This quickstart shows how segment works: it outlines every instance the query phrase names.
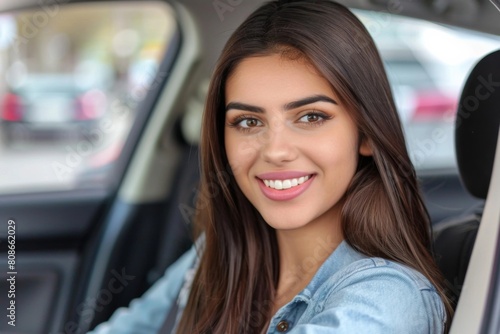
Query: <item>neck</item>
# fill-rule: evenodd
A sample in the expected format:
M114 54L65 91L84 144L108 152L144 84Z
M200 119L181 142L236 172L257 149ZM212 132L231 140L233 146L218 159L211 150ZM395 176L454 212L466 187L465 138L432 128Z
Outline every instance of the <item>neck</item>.
M329 256L343 240L339 219L329 220L312 222L299 229L291 230L277 230L277 238L279 250L280 270L276 301L276 310L280 307L285 304L297 294L305 288L319 268Z

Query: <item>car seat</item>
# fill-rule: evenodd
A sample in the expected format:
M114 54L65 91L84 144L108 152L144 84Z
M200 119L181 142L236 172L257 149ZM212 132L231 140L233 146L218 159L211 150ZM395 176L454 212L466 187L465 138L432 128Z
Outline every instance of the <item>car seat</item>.
M200 177L199 145L201 124L205 100L208 92L209 80L204 78L199 84L195 93L187 103L186 110L177 127L179 141L183 143L183 151L180 165L174 185L174 191L169 203L164 229L160 233L159 251L155 266L149 274L149 284L153 283L164 274L165 270L178 258L193 245L193 222L196 211L196 202Z
M468 192L480 199L486 199L493 167L496 146L500 124L500 50L487 55L476 64L465 83L459 102L455 123L455 145L458 168L461 180ZM437 262L446 280L447 287L454 302L458 301L480 223L483 206L481 205L465 215L439 223L434 226L434 249Z

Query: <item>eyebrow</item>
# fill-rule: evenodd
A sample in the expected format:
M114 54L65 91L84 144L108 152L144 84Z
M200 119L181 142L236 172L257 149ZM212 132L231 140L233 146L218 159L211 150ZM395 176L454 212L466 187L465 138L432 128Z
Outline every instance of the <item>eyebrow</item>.
M302 99L285 104L283 108L286 111L298 108L317 102L326 102L338 105L336 101L329 97L325 95L316 95L308 97L302 98ZM239 102L229 102L226 107L226 112L232 109L240 110L258 113L264 113L264 108L243 103Z

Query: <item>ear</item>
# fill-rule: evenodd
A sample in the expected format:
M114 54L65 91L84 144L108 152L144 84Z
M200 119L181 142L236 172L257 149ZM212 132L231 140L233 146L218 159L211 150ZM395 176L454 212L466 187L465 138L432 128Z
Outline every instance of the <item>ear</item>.
M372 149L371 144L369 140L363 137L362 136L361 141L359 148L359 151L360 155L365 156L372 156Z

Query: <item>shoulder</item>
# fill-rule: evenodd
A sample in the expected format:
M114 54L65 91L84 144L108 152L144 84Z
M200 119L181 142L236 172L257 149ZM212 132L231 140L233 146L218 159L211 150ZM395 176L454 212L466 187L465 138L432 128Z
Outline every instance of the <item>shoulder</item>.
M380 258L363 258L355 261L343 268L325 282L317 295L318 306L317 311L335 310L339 314L348 314L360 319L370 319L389 332L412 329L412 333L441 333L446 318L443 304L435 288L425 276L413 269L395 262Z
M365 281L374 281L384 283L384 282L393 284L397 281L416 291L426 291L437 292L435 288L427 278L422 274L414 269L399 263L382 258L372 257L367 257L355 261L340 270L336 275L339 279L329 283L340 286L345 285L350 285Z

